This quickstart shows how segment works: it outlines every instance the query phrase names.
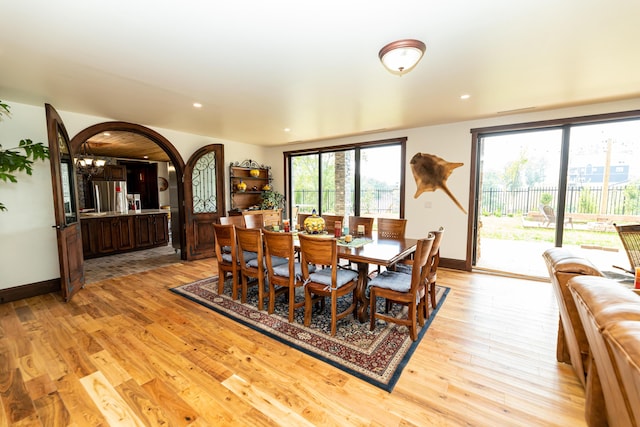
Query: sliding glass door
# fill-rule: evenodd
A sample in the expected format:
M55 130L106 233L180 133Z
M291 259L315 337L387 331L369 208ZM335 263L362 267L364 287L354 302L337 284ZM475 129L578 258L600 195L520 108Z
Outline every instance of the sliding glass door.
M548 277L548 272L541 256L545 249L555 246L570 247L576 254L586 257L604 271L617 271L613 265L628 267L629 263L613 224L640 223L640 165L633 161L640 153L640 119L583 124L566 124L555 127L479 134L477 141L478 182L473 265L478 268L529 276Z

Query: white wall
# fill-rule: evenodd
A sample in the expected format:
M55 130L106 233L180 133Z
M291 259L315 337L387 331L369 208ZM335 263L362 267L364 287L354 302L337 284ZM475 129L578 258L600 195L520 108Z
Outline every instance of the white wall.
M56 236L54 225L54 216L49 161L35 163L33 175L19 174L17 185L0 181L0 199L9 211L0 212L0 289L4 289L59 278L59 271ZM17 103L3 99L10 106L11 116L0 123L0 144L5 148L16 147L21 139L29 139L47 144L46 120L44 106L34 106ZM213 138L166 129L149 127L162 135L174 145L186 163L191 155L202 146L222 142L225 146L225 176L228 183L228 166L230 162L250 158L265 164L264 148L245 144L219 140ZM79 114L58 110L67 130L70 138L86 127L114 119ZM227 193L227 207L229 202Z
M467 229L468 215L464 214L443 191L427 192L414 199L416 187L409 163L414 154L418 152L434 154L450 162L461 162L465 165L455 169L447 181L448 187L464 207L469 212L469 198L471 154L471 129L493 126L617 112L640 109L640 97L629 101L595 104L586 106L505 116L494 118L388 132L302 144L273 147L268 148L268 162L279 167L273 168L275 188L284 192L283 152L287 151L324 146L333 146L348 143L373 141L407 136L407 158L405 182L406 186L405 201L405 215L407 219L407 235L411 237L422 237L430 230L443 226L446 230L441 247L442 257L459 260L466 259ZM430 202L431 208L426 207Z
M442 191L424 193L417 199L412 198L416 189L408 161L417 152L435 154L451 162L463 162L464 166L455 170L448 181L449 188L464 206L468 207L469 195L471 142L470 129L491 126L640 109L640 97L632 100L516 115L390 132L311 143L273 147L260 147L227 141L160 128L152 128L170 141L186 161L199 148L207 144L220 143L225 144L225 182L228 187L228 163L249 158L272 167L275 188L284 193L283 151L351 142L360 142L407 136L406 216L408 220L407 235L418 237L441 225L447 229L442 248L442 257L461 260L465 259L467 236L467 218ZM8 212L0 212L0 290L59 277L55 230L50 227L54 224L49 161L36 163L33 176L20 175L18 184L0 183L0 200L8 207ZM27 138L47 143L45 112L43 107L36 107L3 100L11 106L12 117L0 123L0 142L5 148L14 146L21 139ZM113 119L84 115L58 110L71 138L85 127ZM431 208L425 207L426 202L431 202Z

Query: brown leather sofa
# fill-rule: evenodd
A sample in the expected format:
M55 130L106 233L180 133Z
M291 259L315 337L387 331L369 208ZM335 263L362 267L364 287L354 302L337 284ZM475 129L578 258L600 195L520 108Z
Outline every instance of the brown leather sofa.
M571 364L576 374L585 388L587 387L587 379L589 355L589 345L572 296L567 287L567 282L575 276L603 276L601 272L588 260L575 254L566 248L555 247L547 250L543 253L558 304L560 317L559 321L557 342L556 357L558 361Z
M635 292L612 280L601 277L578 276L570 280L567 285L572 295L588 341L592 360L589 378L593 386L584 411L589 425L630 426L640 426L640 297Z

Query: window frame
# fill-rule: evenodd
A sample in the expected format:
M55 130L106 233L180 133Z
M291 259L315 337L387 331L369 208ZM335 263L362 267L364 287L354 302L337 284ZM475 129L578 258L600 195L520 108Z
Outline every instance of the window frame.
M284 173L286 197L287 201L287 212L293 212L292 197L292 182L291 178L292 160L294 157L317 154L319 163L318 172L319 187L318 205L321 210L322 194L322 168L321 155L327 153L332 153L354 150L354 215L358 216L360 213L360 154L361 150L365 149L389 146L400 146L400 183L399 181L400 201L399 214L400 218L405 218L406 156L406 147L407 137L394 138L356 143L351 143L297 150L287 151L283 152L284 162L285 168Z

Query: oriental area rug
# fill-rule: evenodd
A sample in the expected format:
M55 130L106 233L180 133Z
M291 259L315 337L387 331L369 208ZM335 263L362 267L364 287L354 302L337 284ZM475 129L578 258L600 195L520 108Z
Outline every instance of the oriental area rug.
M324 310L314 309L310 327L303 326L304 308L296 309L294 323L288 323L288 313L287 294L277 297L274 314L269 315L266 310L267 302L264 311L257 310L257 286L250 286L246 304L231 298L230 278L226 280L224 294L217 295L218 277L212 277L170 289L174 292L268 336L327 363L382 389L391 392L405 366L435 317L449 292L449 288L437 286L437 308L430 310L430 316L423 327L418 326L418 338L414 343L409 337L407 327L378 321L374 331L369 331L369 321L361 323L350 315L338 321L336 334L333 338L330 334L330 302L328 298ZM396 316L406 316L406 307L394 304L391 312ZM351 294L338 300L338 311L350 304ZM304 301L304 290L298 287L296 294L296 301ZM383 311L384 300L378 299L378 311Z

